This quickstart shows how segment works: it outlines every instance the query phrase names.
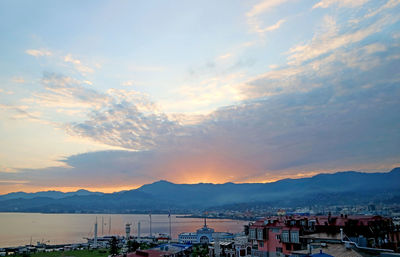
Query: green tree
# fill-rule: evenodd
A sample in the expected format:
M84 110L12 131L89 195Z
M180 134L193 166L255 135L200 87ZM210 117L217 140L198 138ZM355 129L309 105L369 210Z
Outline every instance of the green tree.
M206 244L202 245L198 245L193 247L192 257L205 257L209 256L209 252L208 245Z
M134 252L138 249L140 245L137 241L133 241L129 240L127 244L128 248L128 252Z
M209 256L209 251L208 244L204 244L201 246L200 255L201 257L205 257Z
M110 253L111 255L115 255L118 254L118 243L116 237L112 237L112 239L110 245Z

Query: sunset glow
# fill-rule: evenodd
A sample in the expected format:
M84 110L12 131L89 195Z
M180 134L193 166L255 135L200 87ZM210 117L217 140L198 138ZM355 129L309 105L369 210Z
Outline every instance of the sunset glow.
M32 192L50 190L67 192L82 189L107 193L131 189L160 180L167 180L176 183L227 183L272 182L280 179L309 177L321 173L351 170L370 172L387 171L399 165L400 155L400 15L400 0L373 1L317 0L296 1L274 0L224 1L165 1L1 1L0 6L0 135L0 194L18 191Z

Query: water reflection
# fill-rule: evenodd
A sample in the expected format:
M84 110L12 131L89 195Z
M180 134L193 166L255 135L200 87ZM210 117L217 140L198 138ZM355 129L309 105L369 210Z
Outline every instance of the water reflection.
M0 213L0 247L15 246L28 244L32 241L35 245L37 241L46 242L51 244L64 243L85 242L84 238L93 236L93 229L96 217L98 220L98 233L106 235L109 231L113 234L124 235L124 225L131 222L131 234L137 235L137 224L140 220L141 226L141 236L149 235L149 215L127 214L51 214L29 213ZM177 238L179 233L184 232L192 232L203 226L204 220L195 218L177 218L176 215L171 215L172 231L173 238ZM243 225L247 224L243 221L223 220L207 220L207 225L215 229L215 231L225 231L235 233L243 231ZM168 215L160 215L152 214L152 233L169 233L169 222ZM111 216L111 228L109 225L109 220ZM102 227L102 216L104 223Z

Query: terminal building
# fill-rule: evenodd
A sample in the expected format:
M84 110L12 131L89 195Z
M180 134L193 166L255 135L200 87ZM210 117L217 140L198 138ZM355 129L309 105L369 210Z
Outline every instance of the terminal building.
M235 236L231 233L223 232L215 232L214 229L208 227L206 221L206 217L204 220L204 226L195 232L181 233L178 237L179 243L186 244L207 244L213 242L215 237L218 236L219 239L233 239L234 237Z

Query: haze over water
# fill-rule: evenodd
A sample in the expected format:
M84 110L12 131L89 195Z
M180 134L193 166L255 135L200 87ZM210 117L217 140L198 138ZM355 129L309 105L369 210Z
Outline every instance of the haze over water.
M125 223L131 223L131 235L137 236L137 222L141 221L141 236L149 235L149 215L135 214L54 214L28 213L0 213L0 247L6 247L24 245L30 244L31 238L34 245L38 241L52 244L86 242L85 237L93 237L95 219L98 218L98 235L102 236L102 230L101 221L104 216L104 235L108 235L109 228L108 225L111 216L111 235L125 235ZM203 226L205 220L196 218L176 218L176 215L171 215L172 231L173 239L177 238L179 233L184 232L193 232L197 229ZM225 220L207 220L207 225L217 231L236 233L243 231L243 227L247 222L243 221ZM153 234L160 233L169 233L168 215L156 215L152 214L152 230Z

